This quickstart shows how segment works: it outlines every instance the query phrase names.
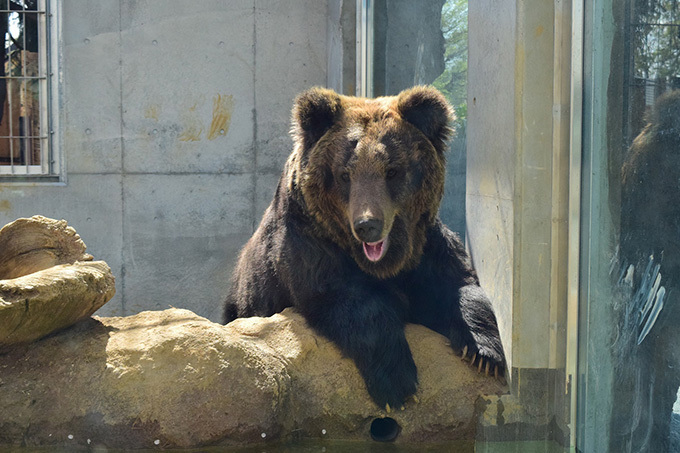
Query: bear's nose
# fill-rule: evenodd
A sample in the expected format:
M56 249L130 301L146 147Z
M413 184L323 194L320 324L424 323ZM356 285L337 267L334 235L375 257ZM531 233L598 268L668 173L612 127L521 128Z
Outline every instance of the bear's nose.
M380 240L383 227L383 221L375 218L360 218L354 222L354 232L361 241L369 243L375 242Z

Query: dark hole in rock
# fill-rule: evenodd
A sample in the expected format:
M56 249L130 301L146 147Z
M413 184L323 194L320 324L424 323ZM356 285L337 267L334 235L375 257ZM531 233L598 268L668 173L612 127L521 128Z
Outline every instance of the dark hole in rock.
M399 434L401 429L398 423L393 419L389 417L384 418L375 418L371 424L370 433L373 440L381 442L390 442L395 440Z

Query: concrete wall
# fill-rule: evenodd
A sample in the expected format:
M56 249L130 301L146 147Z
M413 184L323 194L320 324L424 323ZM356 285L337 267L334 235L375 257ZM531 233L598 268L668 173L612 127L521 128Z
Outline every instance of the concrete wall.
M328 10L341 11L341 1L206 0L199 2L128 0L100 2L65 0L61 4L62 29L61 56L62 101L59 110L66 169L66 185L0 184L0 224L35 214L67 219L82 237L92 255L109 263L116 277L117 296L98 313L105 315L120 315L172 306L189 308L217 321L235 256L254 229L271 197L283 163L292 146L288 135L291 104L297 92L314 85L327 85L329 72L335 74L332 84L343 84L342 71L332 67L342 64L342 29L330 22Z
M515 2L506 2L501 5L494 2L473 2L469 6L468 113L467 136L468 143L467 162L468 181L467 202L468 242L473 259L483 285L493 301L502 335L506 354L511 362L513 357L512 328L512 312L513 286L512 275L514 255L513 245L514 229L513 217L515 186L515 90L514 73L515 57L516 9ZM493 6L495 10L493 27L488 26L486 11Z
M518 438L545 438L563 441L567 438L564 403L570 385L565 376L567 337L567 231L569 191L570 51L570 2L556 1L517 0L512 2L479 1L469 3L469 62L468 91L467 208L468 243L483 286L489 292L495 307L510 369L511 389L528 415L516 434ZM530 432L530 425L545 427L537 432ZM489 11L493 11L493 21L489 22ZM559 429L547 426L556 422Z

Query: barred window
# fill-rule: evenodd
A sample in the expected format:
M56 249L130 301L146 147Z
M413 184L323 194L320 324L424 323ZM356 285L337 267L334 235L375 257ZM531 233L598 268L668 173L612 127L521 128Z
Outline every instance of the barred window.
M58 170L54 154L51 149L51 129L49 110L50 71L50 60L48 52L51 15L49 11L49 0L0 0L0 36L4 36L4 60L0 68L0 177L10 175L26 176L37 175L56 175Z

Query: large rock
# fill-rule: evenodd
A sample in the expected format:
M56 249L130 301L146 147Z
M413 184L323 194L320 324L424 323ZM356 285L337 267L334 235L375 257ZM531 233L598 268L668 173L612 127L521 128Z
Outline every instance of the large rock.
M88 317L112 298L115 293L114 278L107 264L102 261L92 261L93 257L85 252L86 246L73 228L69 227L64 220L59 221L38 216L27 219L19 219L0 229L0 350L15 344L29 342L69 326L80 320Z
M496 380L479 374L453 353L445 338L421 326L408 325L405 331L419 371L418 401L409 402L404 409L387 414L371 401L353 361L343 357L332 343L312 333L301 316L290 309L269 318L239 319L226 326L215 324L187 310L172 309L120 318L93 318L59 334L0 355L0 445L101 445L120 448L187 447L219 443L242 444L295 437L358 439L369 440L373 420L388 416L387 431L399 425L402 430L395 442L416 442L474 439L478 415L484 404L479 394L502 394L506 388Z

